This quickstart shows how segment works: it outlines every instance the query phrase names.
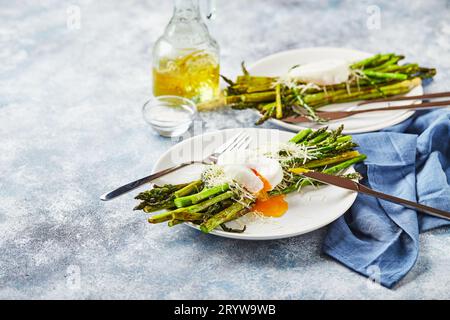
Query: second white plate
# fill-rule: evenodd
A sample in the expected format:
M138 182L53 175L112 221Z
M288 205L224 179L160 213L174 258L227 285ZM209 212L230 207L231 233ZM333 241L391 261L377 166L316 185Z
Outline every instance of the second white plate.
M364 59L374 54L355 50L335 48L318 47L285 51L271 55L260 60L251 65L248 69L251 74L263 76L278 76L284 74L294 65L310 63L326 59L343 59L349 61L356 61ZM336 129L340 124L344 124L344 133L350 134L376 131L397 124L405 120L414 114L414 111L403 111L384 111L355 115L347 118L334 121L331 121L327 124L330 129ZM297 124L292 124L281 121L283 120L270 119L271 122L279 126L296 132L306 127L315 128L321 128L323 125L306 122ZM356 107L356 102L335 104L320 109L326 111L345 110L351 110ZM376 108L400 105L417 102L412 100L410 101L405 101L386 103L376 103L366 106L359 106L358 109L369 108ZM418 86L405 96L419 95L423 94L423 90L422 86Z

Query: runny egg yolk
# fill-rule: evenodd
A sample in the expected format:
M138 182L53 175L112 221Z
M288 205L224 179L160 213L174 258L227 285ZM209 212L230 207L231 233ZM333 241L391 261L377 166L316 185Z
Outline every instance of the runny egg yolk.
M288 204L285 199L285 195L276 195L278 196L269 197L266 199L257 199L254 206L252 207L252 211L258 212L265 216L272 217L281 217L288 209Z
M258 212L264 216L273 217L281 217L288 209L288 204L285 199L285 196L283 195L274 196L270 197L267 192L268 191L272 190L272 186L270 184L267 179L260 175L256 170L252 169L255 174L260 178L264 185L263 189L259 193L256 201L253 207L252 206L252 211Z

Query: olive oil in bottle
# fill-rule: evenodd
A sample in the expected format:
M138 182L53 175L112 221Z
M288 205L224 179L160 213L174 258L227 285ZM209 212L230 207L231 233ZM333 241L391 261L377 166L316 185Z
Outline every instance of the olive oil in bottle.
M206 25L201 18L198 0L175 0L175 6L173 15L163 34L156 43L153 49L153 92L155 96L166 95L176 95L191 99L195 102L205 102L215 97L219 92L219 47L217 43L210 35ZM213 16L214 9L212 9L207 18Z
M219 94L219 62L215 55L203 50L197 50L189 54L172 59L168 58L161 58L159 62L159 67L153 67L153 92L155 96L164 95L175 95L189 98L197 102L202 102L210 100Z

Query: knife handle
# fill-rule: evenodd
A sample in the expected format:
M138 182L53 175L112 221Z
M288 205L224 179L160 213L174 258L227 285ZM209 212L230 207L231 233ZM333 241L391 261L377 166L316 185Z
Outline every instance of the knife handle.
M373 196L391 202L401 204L406 207L412 209L417 210L424 213L449 220L450 220L450 212L445 211L435 208L424 205L408 200L390 195L374 190L363 185L359 183L356 183L359 192Z
M443 100L445 101L426 102L418 104L405 105L397 106L385 107L360 110L356 110L348 111L349 114L357 114L370 112L383 111L409 110L425 110L435 108L441 108L448 107L450 104L450 100Z
M169 168L160 171L145 177L129 183L118 188L108 193L101 196L100 199L103 201L108 201L131 191L143 185L163 176L175 171L192 164L196 163L198 161L191 161L189 162L185 162Z

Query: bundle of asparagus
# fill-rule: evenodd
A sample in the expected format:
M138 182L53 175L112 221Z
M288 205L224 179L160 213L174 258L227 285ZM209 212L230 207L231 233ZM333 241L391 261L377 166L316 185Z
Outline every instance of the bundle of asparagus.
M135 209L150 213L166 209L167 211L153 215L148 220L151 224L167 222L170 227L188 221L199 225L203 232L208 233L219 226L224 230L230 232L242 232L246 229L236 230L227 227L225 223L236 219L252 211L252 207L257 197L250 196L240 187L233 183L209 184L205 172L201 179L187 184L156 186L150 190L141 193L135 198L142 201ZM270 156L278 160L283 170L283 181L265 196L271 197L278 196L298 191L302 187L314 182L295 173L304 169L320 171L329 174L340 175L345 169L358 162L362 161L367 157L353 149L357 146L350 135L342 135L342 126L336 130L328 132L326 127L318 130L306 129L301 131ZM350 179L360 178L358 174L341 175ZM295 153L291 150L301 150Z
M415 63L402 65L397 64L404 56L390 53L386 54L378 54L350 65L350 75L347 81L339 84L323 86L312 83L306 83L298 80L287 83L281 78L271 77L251 76L242 63L242 69L243 75L237 77L236 82L223 77L228 85L224 92L224 97L218 99L199 106L200 110L222 105L229 105L233 108L238 109L254 108L258 110L262 115L256 124L261 124L269 118L283 119L295 115L309 116L311 120L318 122L326 121L317 116L315 110L323 106L334 103L340 103L361 100L367 100L404 94L421 84L422 79L431 78L437 73L435 69L422 67Z

